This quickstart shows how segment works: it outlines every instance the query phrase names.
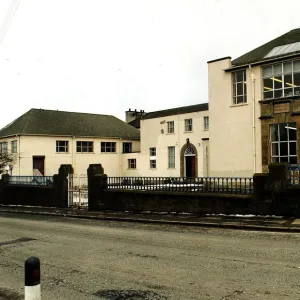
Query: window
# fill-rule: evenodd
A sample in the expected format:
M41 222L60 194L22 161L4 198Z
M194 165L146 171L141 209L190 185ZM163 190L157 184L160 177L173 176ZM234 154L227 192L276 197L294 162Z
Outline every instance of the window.
M59 153L63 152L65 153L69 152L69 142L67 141L56 141L56 152ZM77 152L79 152L78 149Z
M76 148L78 153L79 152L93 152L94 145L92 141L77 141Z
M0 153L7 154L8 152L8 143L6 142L1 142L0 145Z
M153 147L149 149L150 153L150 158L152 156L156 156L156 149L157 148Z
M236 105L238 104L247 103L247 94L246 75L246 70L242 70L240 71L234 72L232 73L233 91L233 104Z
M206 116L202 119L204 120L204 130L209 130L209 118L210 117Z
M156 167L156 149L157 148L153 147L149 149L150 159L150 167L151 169L155 169Z
M192 119L185 119L185 131L187 132L192 131Z
M169 147L168 148L168 168L175 168L175 147L173 146Z
M282 123L280 124L270 125L270 130L271 152L271 162L288 162L291 164L297 164L297 136L296 123Z
M150 159L150 169L156 169L156 159Z
M123 153L131 153L132 151L132 143L130 142L123 142Z
M114 142L101 142L101 152L114 153L116 152L116 143Z
M11 153L17 153L17 141L15 140L16 141L11 141Z
M263 76L263 100L285 97L294 96L300 96L300 60L297 61L292 61L274 65L268 66L262 68Z
M136 169L136 159L128 159L128 169Z
M171 121L167 122L167 129L168 131L166 132L170 133L174 133L174 121Z

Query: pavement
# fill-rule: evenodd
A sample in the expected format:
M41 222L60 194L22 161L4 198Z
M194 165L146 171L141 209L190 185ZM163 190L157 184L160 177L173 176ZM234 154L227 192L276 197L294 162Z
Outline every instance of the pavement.
M153 213L149 212L137 213L129 212L107 211L88 211L87 209L71 208L53 208L43 207L21 206L8 206L0 205L0 212L38 215L53 216L61 216L71 218L87 219L129 222L155 224L176 225L191 226L212 227L233 229L248 230L283 232L300 232L300 219L288 217L276 216L235 215L202 215L183 213Z

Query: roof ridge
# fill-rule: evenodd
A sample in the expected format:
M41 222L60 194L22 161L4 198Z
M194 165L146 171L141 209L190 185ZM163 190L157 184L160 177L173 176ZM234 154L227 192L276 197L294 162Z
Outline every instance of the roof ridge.
M71 111L61 110L47 109L39 108L41 109L36 108L32 108L31 110L40 111L46 111L67 113L82 114L90 115L103 116L114 116L110 114L98 114L94 113L80 112Z

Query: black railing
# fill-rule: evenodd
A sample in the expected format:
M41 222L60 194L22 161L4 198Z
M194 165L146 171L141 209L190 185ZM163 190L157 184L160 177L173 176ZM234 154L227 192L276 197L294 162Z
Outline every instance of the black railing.
M193 178L175 177L169 178L171 177L108 177L108 189L115 190L131 190L150 191L173 192L190 192L194 193L199 192L233 194L252 194L253 190L253 178L231 177L197 177Z
M11 185L22 185L41 186L52 186L53 184L53 177L51 176L9 176L9 179L8 184Z
M300 167L299 165L297 166L291 166L288 168L289 182L290 185L294 185L299 186L300 184Z

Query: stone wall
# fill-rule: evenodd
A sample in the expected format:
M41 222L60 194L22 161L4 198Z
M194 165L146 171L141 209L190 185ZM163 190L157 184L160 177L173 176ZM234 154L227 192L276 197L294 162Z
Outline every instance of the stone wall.
M260 118L261 122L261 131L262 153L262 172L268 172L268 167L271 162L270 135L270 125L273 124L283 123L290 122L296 122L297 132L297 140L299 146L300 138L300 99L295 100L293 99L284 99L286 100L261 101L261 114ZM300 148L298 145L298 154L297 163L300 164Z

